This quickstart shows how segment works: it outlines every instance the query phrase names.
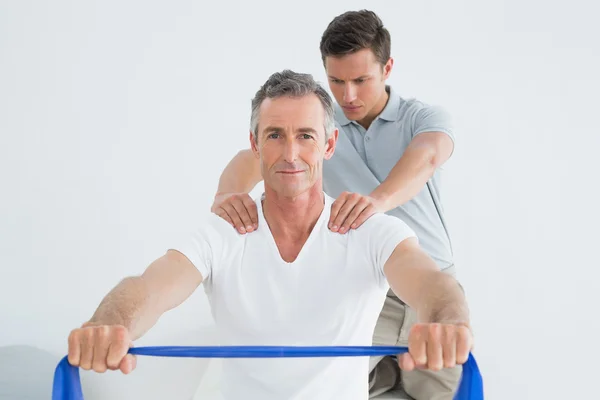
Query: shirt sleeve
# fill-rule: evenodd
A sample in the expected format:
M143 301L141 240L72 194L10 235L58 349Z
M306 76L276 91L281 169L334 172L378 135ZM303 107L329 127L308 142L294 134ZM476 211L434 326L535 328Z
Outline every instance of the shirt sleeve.
M218 261L222 246L222 238L220 232L214 227L217 222L211 217L204 220L199 228L194 231L189 235L176 243L171 249L179 252L188 258L201 274L204 282L209 280Z
M448 134L454 143L455 139L453 120L450 114L443 108L439 106L430 106L425 105L416 111L413 118L412 135L413 138L419 134L425 132L442 132Z
M412 237L417 238L415 233L405 222L398 218L385 214L375 214L368 219L363 225L367 239L367 247L372 265L374 266L376 273L381 282L386 282L386 278L384 272L384 266L397 246L406 239Z

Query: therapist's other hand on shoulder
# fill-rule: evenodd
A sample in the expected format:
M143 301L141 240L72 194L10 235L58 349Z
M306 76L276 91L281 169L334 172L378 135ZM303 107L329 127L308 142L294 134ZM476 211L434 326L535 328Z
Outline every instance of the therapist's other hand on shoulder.
M351 229L355 229L359 227L369 218L374 214L386 211L383 202L372 197L350 192L344 192L332 203L330 218L328 226L331 231L343 234L347 232Z
M213 204L210 211L228 222L241 234L252 232L258 228L258 214L255 202L248 193L218 193L215 197Z

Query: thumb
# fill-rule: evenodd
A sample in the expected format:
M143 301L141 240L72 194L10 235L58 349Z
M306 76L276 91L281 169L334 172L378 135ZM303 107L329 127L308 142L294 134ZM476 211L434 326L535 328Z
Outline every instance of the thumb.
M119 368L123 374L128 374L132 372L136 367L137 363L137 358L136 356L131 354L127 354L122 360L119 366Z
M120 363L119 368L123 374L128 374L132 372L136 367L137 363L137 358L135 355L127 353L123 358ZM134 346L133 342L130 342L129 347L130 348L134 347Z
M398 364L400 369L406 371L412 371L415 367L416 364L409 352L401 354L398 357Z

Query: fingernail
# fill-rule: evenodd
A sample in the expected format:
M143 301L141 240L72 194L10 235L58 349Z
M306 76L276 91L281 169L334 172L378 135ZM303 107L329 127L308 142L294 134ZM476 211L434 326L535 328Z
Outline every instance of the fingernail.
M341 227L339 230L339 232L343 233L347 230L346 229L345 227Z
M246 231L244 227L240 227L239 230L241 233L246 233Z
M333 230L337 230L338 229L337 225L333 225L331 229Z
M248 225L246 228L247 231L250 231L254 228L250 225Z
M357 226L356 222L355 224L354 222L351 226L352 228L356 228Z

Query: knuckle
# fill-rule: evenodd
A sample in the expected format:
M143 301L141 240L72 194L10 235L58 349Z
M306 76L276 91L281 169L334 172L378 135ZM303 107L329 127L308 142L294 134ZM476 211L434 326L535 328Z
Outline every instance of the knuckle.
M449 325L445 325L442 330L444 338L447 341L451 341L455 338L456 330L453 326Z
M127 340L128 334L128 333L125 327L121 326L114 326L112 330L112 334L115 341L119 342L123 342Z
M471 335L471 330L467 326L461 325L456 329L456 330L458 334L462 335L460 336L470 337Z
M95 336L98 341L102 341L106 339L107 338L109 333L109 329L108 326L104 325L96 327L95 328Z
M437 323L433 323L428 326L429 331L428 333L435 337L435 336L439 336L441 332L441 325Z
M410 329L410 333L415 334L420 334L426 329L426 325L418 323L415 323Z
M71 331L68 337L68 341L69 345L74 345L78 342L80 335L80 331L79 329L75 329Z
M82 333L82 335L81 335L85 341L90 342L92 339L93 341L94 333L94 329L91 327L85 327L87 328L83 328Z

